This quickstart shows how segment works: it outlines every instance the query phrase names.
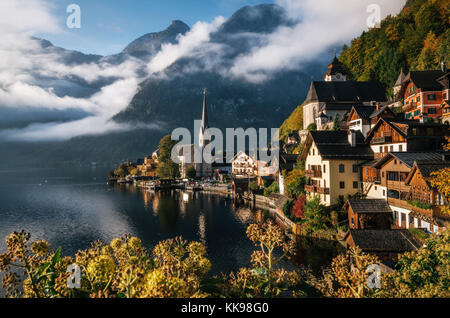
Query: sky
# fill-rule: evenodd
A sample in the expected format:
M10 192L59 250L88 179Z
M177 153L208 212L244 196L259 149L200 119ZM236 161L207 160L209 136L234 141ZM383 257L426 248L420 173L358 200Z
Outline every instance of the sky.
M244 32L228 36L248 41L252 46L248 52L231 57L227 53L235 49L230 44L211 41L211 35L237 10L243 6L264 3L257 0L166 0L162 1L120 0L0 0L0 128L4 121L22 121L25 113L30 120L24 127L18 125L0 129L0 140L41 141L66 140L74 137L130 130L137 128L128 124L119 124L111 120L113 116L126 108L139 89L139 84L147 78L161 76L170 76L165 71L180 58L189 57L192 62L179 71L175 76L202 71L210 71L225 79L238 79L254 83L260 83L270 79L272 75L282 70L301 70L303 66L324 54L328 55L333 48L338 48L371 27L374 20L385 18L389 14L396 15L407 0L273 0L287 12L289 23L276 28L272 33L258 33ZM179 35L175 43L164 44L159 52L149 58L139 59L127 56L118 64L103 59L96 63L68 64L61 58L64 54L43 47L32 37L40 37L51 41L54 45L86 53L106 55L121 52L126 45L144 34L163 30L175 19L182 20L192 28L185 35ZM68 29L66 22L69 15L65 10L70 3L75 3L81 8L81 29ZM98 81L104 83L97 91L86 95L74 94L80 88L79 82L94 83ZM163 129L161 123L151 122L144 126L149 129ZM254 8L247 11L250 19L258 15L258 10Z
M218 16L229 17L236 11L246 5L255 5L263 3L274 3L270 0L58 0L49 1L51 11L61 29L59 33L52 33L40 32L37 36L50 40L54 45L91 54L108 55L118 53L128 44L137 38L147 33L161 31L167 28L172 20L181 20L191 27L198 21L212 21ZM70 13L66 12L67 7L73 3L79 5L81 10L82 22L81 28L70 29L66 27L66 20Z

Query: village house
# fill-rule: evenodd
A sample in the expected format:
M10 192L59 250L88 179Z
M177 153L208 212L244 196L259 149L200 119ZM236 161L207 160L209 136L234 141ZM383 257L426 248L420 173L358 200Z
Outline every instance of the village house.
M305 130L311 124L316 123L319 130L329 128L329 123L332 123L337 116L341 122L345 115L351 110L352 106L373 106L378 102L387 102L386 93L381 83L377 82L365 82L347 81L346 77L346 73L341 62L335 57L328 67L328 71L324 77L324 81L313 81L310 86L306 99L303 104L303 126Z
M432 187L429 180L432 173L441 169L450 167L450 159L448 154L442 155L442 159L433 161L429 160L417 160L406 180L405 184L410 187L410 195L408 203L411 209L411 212L406 220L407 222L406 227L411 226L411 220L415 228L423 228L430 232L437 233L445 229L445 222L450 221L450 215L443 213L442 208L449 205L445 194Z
M232 174L237 177L255 177L256 175L257 166L256 162L256 158L251 158L249 154L247 152L243 151L239 151L234 157L232 160Z
M443 100L441 107L442 111L442 123L445 125L450 125L450 100L446 99L448 100Z
M373 128L380 118L394 119L397 117L388 106L382 106L379 104L376 106L353 106L347 116L347 125L350 130L359 131L366 137L372 128Z
M145 177L156 177L157 175L157 171L158 163L153 158L153 156L148 156L143 159L143 162L137 165L137 169L139 173L140 176Z
M449 126L429 122L423 123L413 120L400 120L396 119L380 118L367 135L366 140L375 154L375 158L379 158L384 156L389 152L402 152L437 151L442 149L442 145L445 141L444 137L449 135Z
M392 210L384 199L350 199L345 203L344 208L348 216L349 225L349 229L390 229L392 222Z
M405 118L419 120L423 122L432 121L437 122L442 116L442 111L441 106L442 102L448 95L448 72L444 63L440 70L412 71L410 72L401 80L402 72L400 75L394 88L394 91L398 99L403 99L403 110L405 113ZM447 79L447 87L443 84ZM401 85L397 82L401 82Z
M382 262L390 265L396 262L399 254L416 251L424 245L407 230L397 229L363 229L365 230L357 229L349 230L344 239L346 243L347 247L359 247L364 252L373 254L379 257Z
M413 190L407 181L413 172L415 162L419 162L422 167L429 167L424 169L429 174L429 170L439 170L438 168L446 165L449 161L443 161L442 158L446 154L434 152L421 152L417 153L407 152L393 152L378 160L373 164L365 164L362 168L362 175L363 187L362 194L370 198L380 198L386 200L393 212L393 221L396 226L400 228L425 228L431 232L436 232L441 228L443 223L440 211L441 206L447 204L443 195L433 192L429 185L421 184L421 193L425 195L423 199L429 199L429 202L424 202L425 206L429 204L428 211L410 203L414 200ZM429 215L434 216L439 218L431 219ZM426 195L425 187L430 192ZM432 202L431 193L435 200ZM431 205L436 205L432 209Z
M358 131L311 131L308 136L304 147L300 155L300 159L305 162L305 174L307 178L307 183L304 188L309 198L318 195L324 205L328 206L336 204L339 198L343 198L349 195L354 195L358 193L360 188L359 184L360 176L359 165L374 158L373 152L368 145L365 145L363 135Z
M409 192L409 189L405 189L405 181L414 164L414 160L439 160L443 154L436 152L392 152L387 154L383 157L361 165L362 169L362 194L370 198L381 198L387 200L388 198L403 197Z

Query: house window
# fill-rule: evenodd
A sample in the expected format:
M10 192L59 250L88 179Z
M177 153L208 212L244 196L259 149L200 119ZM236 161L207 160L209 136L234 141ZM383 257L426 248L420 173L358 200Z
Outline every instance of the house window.
M428 100L433 101L437 100L436 99L436 95L434 94L429 94L428 96Z
M353 165L352 168L353 173L358 173L358 166L357 165Z
M403 150L403 149L402 145L399 145L399 152L402 152Z
M345 189L345 182L341 181L340 184L340 189Z
M326 173L326 165L323 165L323 172Z
M437 112L436 113L436 108L432 107L427 109L429 115L430 114L436 114Z
M345 172L345 168L344 164L340 164L339 167L339 171L340 173L344 173Z
M354 181L353 184L353 188L356 189L358 188L358 181Z
M390 146L390 151L393 152L394 151L394 147L392 146Z
M383 148L381 145L379 148L379 153L383 153Z

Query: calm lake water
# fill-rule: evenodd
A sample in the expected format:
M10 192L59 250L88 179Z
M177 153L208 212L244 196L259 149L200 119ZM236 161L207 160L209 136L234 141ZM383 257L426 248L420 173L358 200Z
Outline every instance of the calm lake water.
M74 255L77 250L88 248L91 242L98 239L108 242L112 239L129 233L140 238L149 251L161 240L181 236L186 239L200 241L206 245L209 257L212 262L212 274L234 271L250 264L250 255L255 248L247 238L245 232L248 225L255 222L253 212L245 207L236 207L230 199L223 196L198 193L189 193L187 202L182 192L172 192L172 194L155 194L130 186L107 186L106 181L107 169L77 169L0 170L0 251L5 252L4 237L13 231L23 229L33 234L31 239L47 239L54 248L61 246L64 255ZM322 265L327 265L336 254L336 242L303 241L295 259L282 265L292 269L299 263L311 266L316 273Z

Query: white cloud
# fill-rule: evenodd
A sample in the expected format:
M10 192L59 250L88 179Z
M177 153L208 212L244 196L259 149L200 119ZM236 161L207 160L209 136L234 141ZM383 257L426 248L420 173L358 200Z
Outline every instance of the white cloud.
M266 79L270 73L282 69L297 69L301 64L312 60L332 46L340 46L360 34L363 30L367 30L367 19L371 13L367 13L367 8L371 3L380 5L382 19L389 14L397 14L405 4L406 0L393 1L388 0L279 0L276 3L286 8L291 18L299 21L294 27L282 27L271 34L265 35L263 41L264 45L255 48L248 54L238 57L229 71L230 75L244 78L253 82L258 82Z
M1 136L11 139L28 139L32 140L63 139L86 134L94 134L131 128L114 123L109 120L112 116L125 109L137 91L138 85L141 79L137 74L138 70L144 66L143 62L130 57L118 66L104 62L72 65L63 62L61 52L54 49L43 49L39 43L30 36L38 32L56 32L60 31L56 20L51 13L51 8L47 1L39 0L0 0L0 107L7 107L11 109L31 108L53 110L68 110L77 109L93 115L84 119L61 123L33 124L23 129L0 131ZM118 78L115 82L102 88L89 98L78 98L70 96L58 96L55 91L53 83L61 84L66 78L72 78L76 76L90 83L103 78ZM42 82L47 78L53 79L48 88Z
M217 17L212 23L198 22L193 26L191 30L184 35L179 35L178 39L178 43L174 44L169 43L162 46L162 50L149 62L148 69L149 73L154 73L159 72L165 69L182 57L190 56L194 54L199 48L203 48L207 46L210 39L210 34L219 28L224 23L225 19L222 17Z
M57 19L51 14L51 5L45 0L0 0L0 29L7 30L12 30L24 32L31 34L35 34L41 32L47 32L51 33L60 31Z

